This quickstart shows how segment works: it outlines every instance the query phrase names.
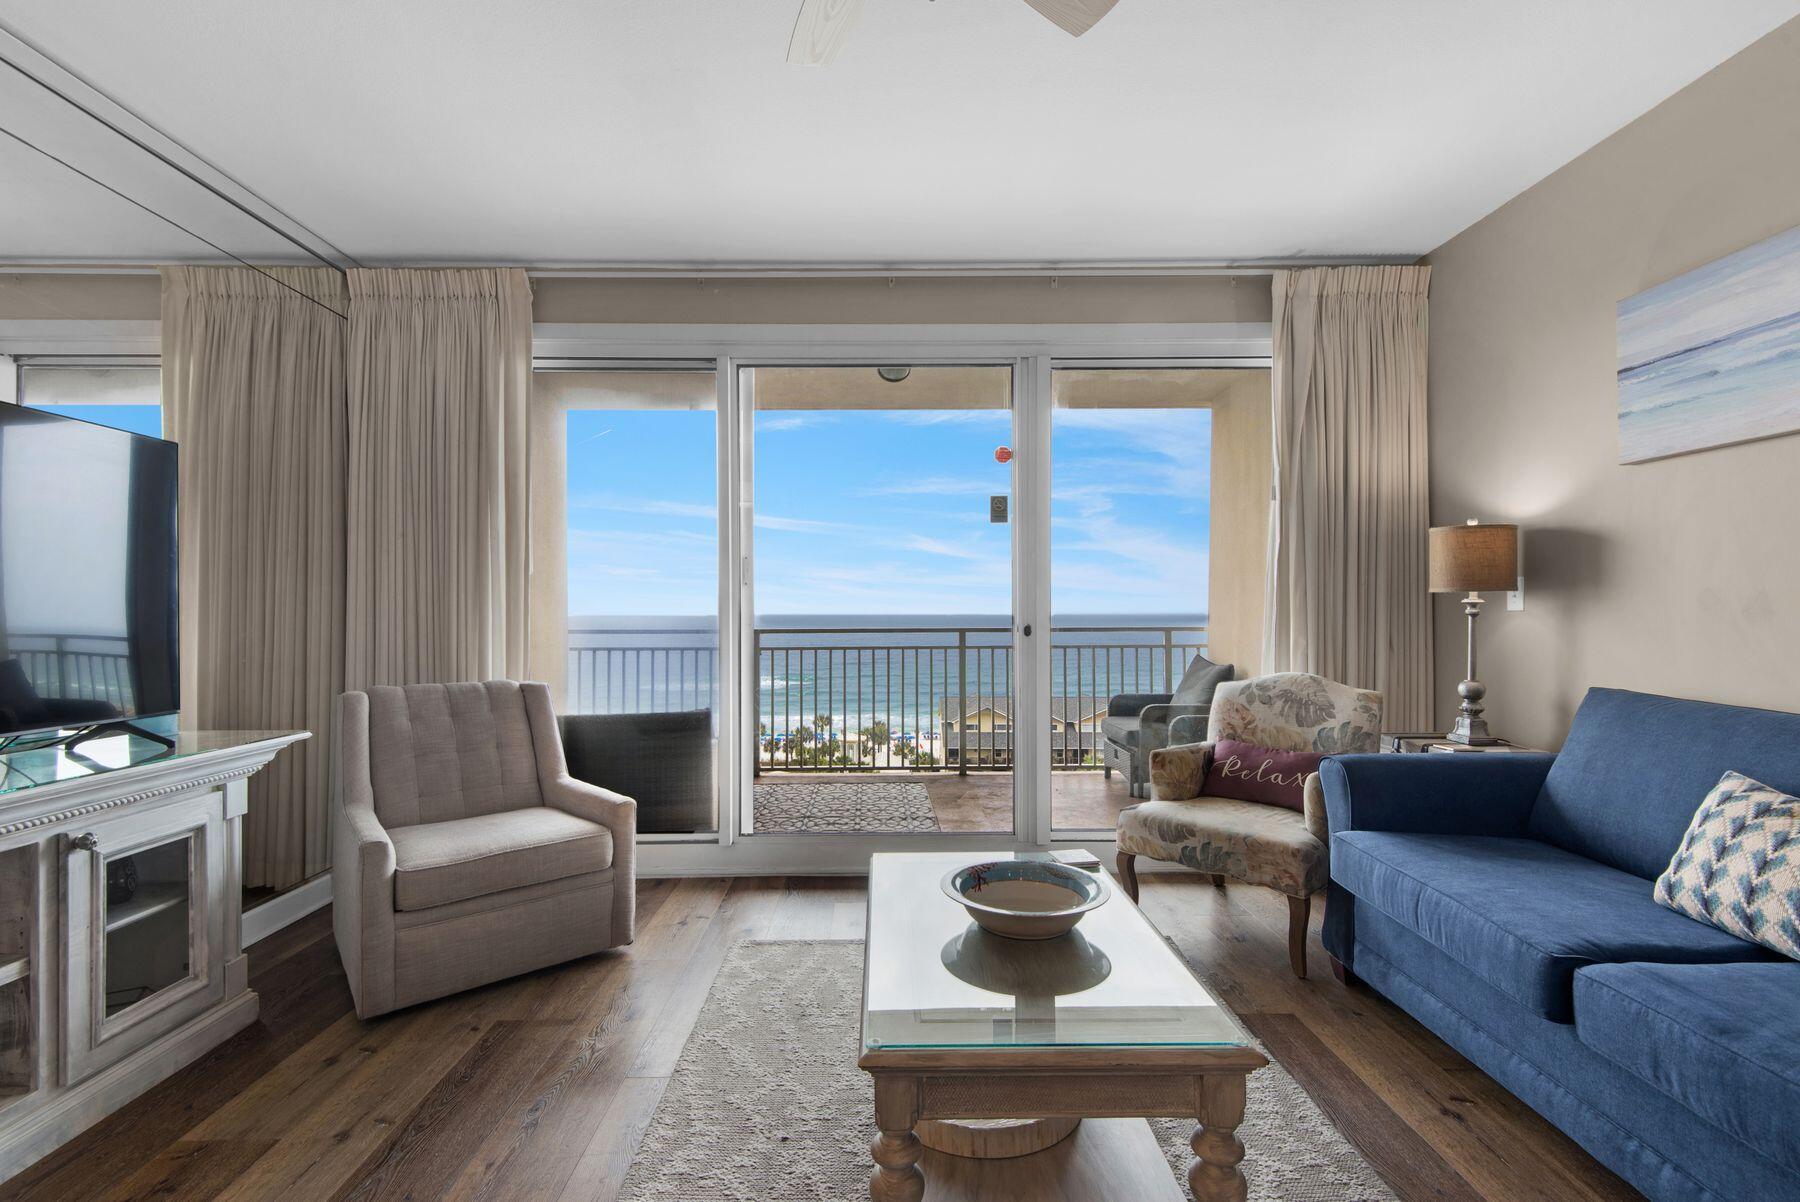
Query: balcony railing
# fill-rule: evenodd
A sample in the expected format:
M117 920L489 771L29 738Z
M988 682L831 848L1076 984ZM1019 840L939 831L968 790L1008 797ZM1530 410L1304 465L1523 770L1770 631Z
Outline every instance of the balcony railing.
M7 632L7 653L17 658L27 679L40 697L105 701L126 712L134 705L128 639L121 636Z
M1013 766L1013 674L1009 628L994 626L839 626L757 629L754 640L757 771L840 773L864 771L954 772L1007 771ZM1098 768L1106 703L1115 693L1170 692L1191 659L1206 647L1205 626L1068 625L1051 629L1051 757L1056 769ZM587 623L571 628L567 708L575 712L649 712L717 708L718 667L715 636L710 628L685 630L614 627Z
M607 625L590 619L570 627L565 709L578 713L642 713L710 709L717 711L718 663L716 631L709 625L680 628Z

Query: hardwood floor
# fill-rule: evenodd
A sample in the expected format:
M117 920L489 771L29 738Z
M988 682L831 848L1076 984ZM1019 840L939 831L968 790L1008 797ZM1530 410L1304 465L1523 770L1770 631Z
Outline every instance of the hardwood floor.
M252 985L262 996L262 1019L214 1052L1 1187L0 1198L125 1200L466 1198L613 1199L727 948L741 938L861 938L865 889L857 878L661 879L642 883L636 945L365 1023L354 1018L325 910L251 947ZM1631 1189L1411 1019L1366 990L1346 990L1321 971L1299 983L1287 971L1284 902L1273 892L1241 886L1216 891L1197 876L1157 875L1141 881L1145 909L1405 1199L1608 1200L1635 1198Z

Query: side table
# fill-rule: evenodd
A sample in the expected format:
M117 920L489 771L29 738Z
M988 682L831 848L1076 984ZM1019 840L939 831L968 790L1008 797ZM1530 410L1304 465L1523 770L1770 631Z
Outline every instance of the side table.
M1537 752L1541 750L1504 741L1486 745L1468 745L1449 742L1441 732L1383 732L1380 737L1380 750L1384 753L1438 753L1443 754Z

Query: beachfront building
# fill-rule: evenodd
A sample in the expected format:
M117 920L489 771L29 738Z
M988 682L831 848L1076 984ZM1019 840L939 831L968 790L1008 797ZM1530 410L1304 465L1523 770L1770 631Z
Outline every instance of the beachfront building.
M953 708L944 713L939 724L945 766L962 770L1011 768L1013 761L1013 705L1009 696L970 696L960 715ZM1107 709L1107 697L1087 695L1053 697L1050 718L1052 761L1055 767L1099 766L1101 723Z

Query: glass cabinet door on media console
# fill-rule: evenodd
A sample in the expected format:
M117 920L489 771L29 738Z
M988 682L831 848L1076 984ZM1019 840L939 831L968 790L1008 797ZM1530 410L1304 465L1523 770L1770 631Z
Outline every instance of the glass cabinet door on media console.
M225 946L222 908L210 905L209 874L224 874L224 809L219 791L208 791L161 808L97 823L68 838L66 915L69 929L64 1042L67 1077L72 1081L87 1077L222 999L224 982L214 953Z

